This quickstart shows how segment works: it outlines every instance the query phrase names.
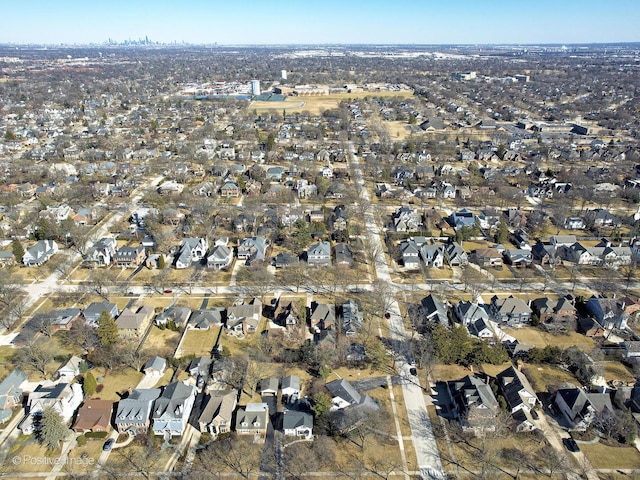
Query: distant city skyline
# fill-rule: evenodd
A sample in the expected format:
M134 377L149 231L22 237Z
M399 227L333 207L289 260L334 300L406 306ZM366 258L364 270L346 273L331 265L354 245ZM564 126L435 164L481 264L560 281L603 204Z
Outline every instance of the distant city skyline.
M275 0L268 2L247 0L236 3L195 0L184 2L150 0L81 2L77 0L31 0L27 2L11 2L4 6L0 43L29 44L102 44L110 38L116 42L148 38L154 42L228 45L251 44L540 44L640 42L637 25L640 20L640 3L636 0L615 0L607 2L592 0L540 1L528 3L500 0L433 0L394 2L378 0L357 0L348 2L333 0L318 2Z

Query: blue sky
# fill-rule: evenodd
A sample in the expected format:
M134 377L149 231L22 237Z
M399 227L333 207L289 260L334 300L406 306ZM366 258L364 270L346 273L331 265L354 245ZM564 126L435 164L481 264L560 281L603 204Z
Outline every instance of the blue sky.
M516 0L356 0L275 1L239 0L235 2L212 0L109 0L25 0L4 3L0 23L0 43L101 43L110 38L118 41L148 37L153 41L232 44L343 43L441 44L458 43L551 43L628 42L640 41L640 2L636 0L539 0L535 2L523 2Z

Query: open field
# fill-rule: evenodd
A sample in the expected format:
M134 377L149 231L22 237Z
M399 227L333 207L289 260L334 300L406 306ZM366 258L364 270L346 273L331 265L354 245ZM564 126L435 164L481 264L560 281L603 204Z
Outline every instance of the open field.
M178 354L179 357L185 357L190 355L201 356L209 356L214 346L219 333L222 327L214 327L207 330L188 329L184 334L184 338L181 345Z
M144 343L143 348L146 351L159 355L165 351L172 355L180 339L180 332L173 331L168 329L163 330L157 327L153 326L150 331Z
M287 97L283 102L265 102L263 101L250 103L248 109L260 112L277 110L290 112L295 111L303 112L304 111L314 114L319 114L326 110L330 109L337 108L340 102L347 100L368 97L393 97L404 98L413 96L413 92L407 91L401 92L365 92L341 93L319 96L311 96Z
M522 371L530 382L532 387L537 393L542 392L547 392L559 385L566 382L577 384L577 381L574 376L567 372L558 368L547 365L527 365L523 367Z
M581 444L580 448L595 469L636 469L640 468L640 454L634 447L612 447L598 443L594 444Z
M131 368L127 368L123 370L109 373L105 377L105 369L98 367L91 370L96 379L103 377L103 381L98 383L98 391L94 394L93 398L116 401L121 399L121 394L131 388L135 388L144 374Z
M532 345L542 348L548 345L557 346L563 348L567 348L574 345L586 350L594 349L594 343L592 339L576 332L558 333L553 334L539 330L533 327L523 327L516 329L505 328L504 331L517 339L520 343Z

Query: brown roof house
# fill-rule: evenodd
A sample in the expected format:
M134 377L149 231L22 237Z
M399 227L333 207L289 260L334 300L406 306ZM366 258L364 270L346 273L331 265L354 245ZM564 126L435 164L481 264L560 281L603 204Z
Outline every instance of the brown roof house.
M85 402L79 409L76 418L76 420L72 428L76 433L99 432L106 432L110 430L111 426L110 422L113 410L113 402L108 400L90 399Z
M116 323L118 327L118 332L121 337L138 337L144 334L150 322L154 315L154 311L151 307L143 306L136 311L128 307L125 308L116 319Z

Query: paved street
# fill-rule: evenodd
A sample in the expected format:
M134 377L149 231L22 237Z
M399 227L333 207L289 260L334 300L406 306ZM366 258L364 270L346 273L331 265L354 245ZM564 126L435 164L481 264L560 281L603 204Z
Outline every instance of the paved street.
M402 389L412 434L412 439L421 476L428 479L441 479L445 476L432 427L427 411L422 388L417 377L413 382L402 382ZM389 326L393 342L400 357L397 364L400 375L410 376L409 370L410 366L405 361L404 351L398 351L405 344L406 336L398 302L395 297L389 308L390 313ZM365 225L371 244L378 248L380 252L384 251L380 235L380 230L375 220L373 210L369 207L365 213ZM385 256L381 255L380 262L375 266L378 279L388 282L397 293L397 287L391 280L388 266ZM352 159L352 169L356 181L361 187L364 183L358 157L353 154ZM361 198L366 204L370 204L370 199L366 188L362 187L360 191Z

